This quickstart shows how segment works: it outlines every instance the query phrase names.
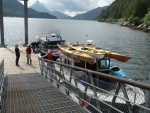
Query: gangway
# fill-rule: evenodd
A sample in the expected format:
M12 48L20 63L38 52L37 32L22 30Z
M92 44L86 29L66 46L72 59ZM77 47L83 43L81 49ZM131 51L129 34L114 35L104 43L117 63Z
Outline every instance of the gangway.
M28 74L22 74L8 75L5 79L5 84L4 91L3 96L4 94L2 108L2 113L46 113L87 113L82 107L78 105L74 102L68 97L66 96L59 90L51 84L43 77L40 74L36 73L32 73Z

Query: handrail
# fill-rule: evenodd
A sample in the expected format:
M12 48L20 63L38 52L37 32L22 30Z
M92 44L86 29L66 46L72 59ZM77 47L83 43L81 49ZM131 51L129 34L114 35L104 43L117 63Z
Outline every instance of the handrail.
M126 78L121 78L113 76L111 76L107 74L103 73L90 70L78 67L70 65L69 65L62 63L49 60L43 58L39 58L42 60L56 64L57 64L67 67L82 71L87 72L91 74L95 74L101 77L113 80L115 80L115 81L127 84L137 87L147 90L150 90L150 85L148 84L142 83L137 81L125 79Z
M0 63L0 106L3 106L2 105L2 97L3 93L4 81L4 58ZM1 111L1 107L0 108Z
M110 75L82 68L53 61L41 58L40 57L39 62L41 71L41 75L47 79L54 85L56 85L57 88L61 87L60 90L65 93L66 91L66 95L69 96L76 102L83 107L92 112L99 113L106 111L111 113L118 113L129 112L131 113L143 111L148 112L150 111L150 107L148 107L149 103L145 102L148 95L144 92L146 91L150 91L150 90L146 90L144 89L149 89L149 85L148 84L144 84L144 85L133 80L127 80L129 79L115 77ZM134 87L133 89L128 88L130 85ZM134 81L137 85L133 84ZM83 78L81 76L82 74ZM143 87L138 87L141 86Z
M43 76L56 86L58 88L61 86L60 90L65 93L66 91L66 95L69 96L76 102L83 107L92 112L99 113L104 112L105 110L110 113L118 113L129 112L131 113L145 111L145 113L150 112L149 102L146 102L147 95L149 97L145 92L149 92L150 90L145 90L150 88L148 84L146 84L140 83L133 80L127 80L129 79L115 77L110 75L82 68L53 61L41 58L40 57L39 62L41 71L41 75ZM131 89L129 86L133 86L135 88Z

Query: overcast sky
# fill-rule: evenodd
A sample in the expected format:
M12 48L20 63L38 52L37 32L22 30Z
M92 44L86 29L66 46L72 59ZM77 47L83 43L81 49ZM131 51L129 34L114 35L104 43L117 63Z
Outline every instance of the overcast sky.
M71 16L73 16L82 12L86 12L95 8L104 6L109 5L114 1L116 0L38 0L40 2L43 4L44 4L44 6L50 10L57 10L62 12ZM30 6L34 4L37 0L32 0L28 0L28 6Z

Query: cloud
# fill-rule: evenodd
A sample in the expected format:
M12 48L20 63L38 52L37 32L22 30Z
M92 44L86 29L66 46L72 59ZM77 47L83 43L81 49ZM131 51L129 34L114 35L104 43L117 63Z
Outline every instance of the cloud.
M46 7L50 10L57 10L63 12L67 14L77 14L82 12L86 12L95 8L104 6L109 5L115 0L39 0L39 2L41 2ZM29 0L28 2L29 6L35 3L35 1L38 1L36 0Z

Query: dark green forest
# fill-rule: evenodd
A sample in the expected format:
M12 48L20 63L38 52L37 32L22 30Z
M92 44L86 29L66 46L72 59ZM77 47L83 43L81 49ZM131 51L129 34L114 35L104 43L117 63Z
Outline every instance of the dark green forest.
M133 25L138 25L143 23L148 26L150 25L150 0L116 0L105 10L103 10L99 16L99 20L97 21L102 22L125 22L125 21L135 24Z

